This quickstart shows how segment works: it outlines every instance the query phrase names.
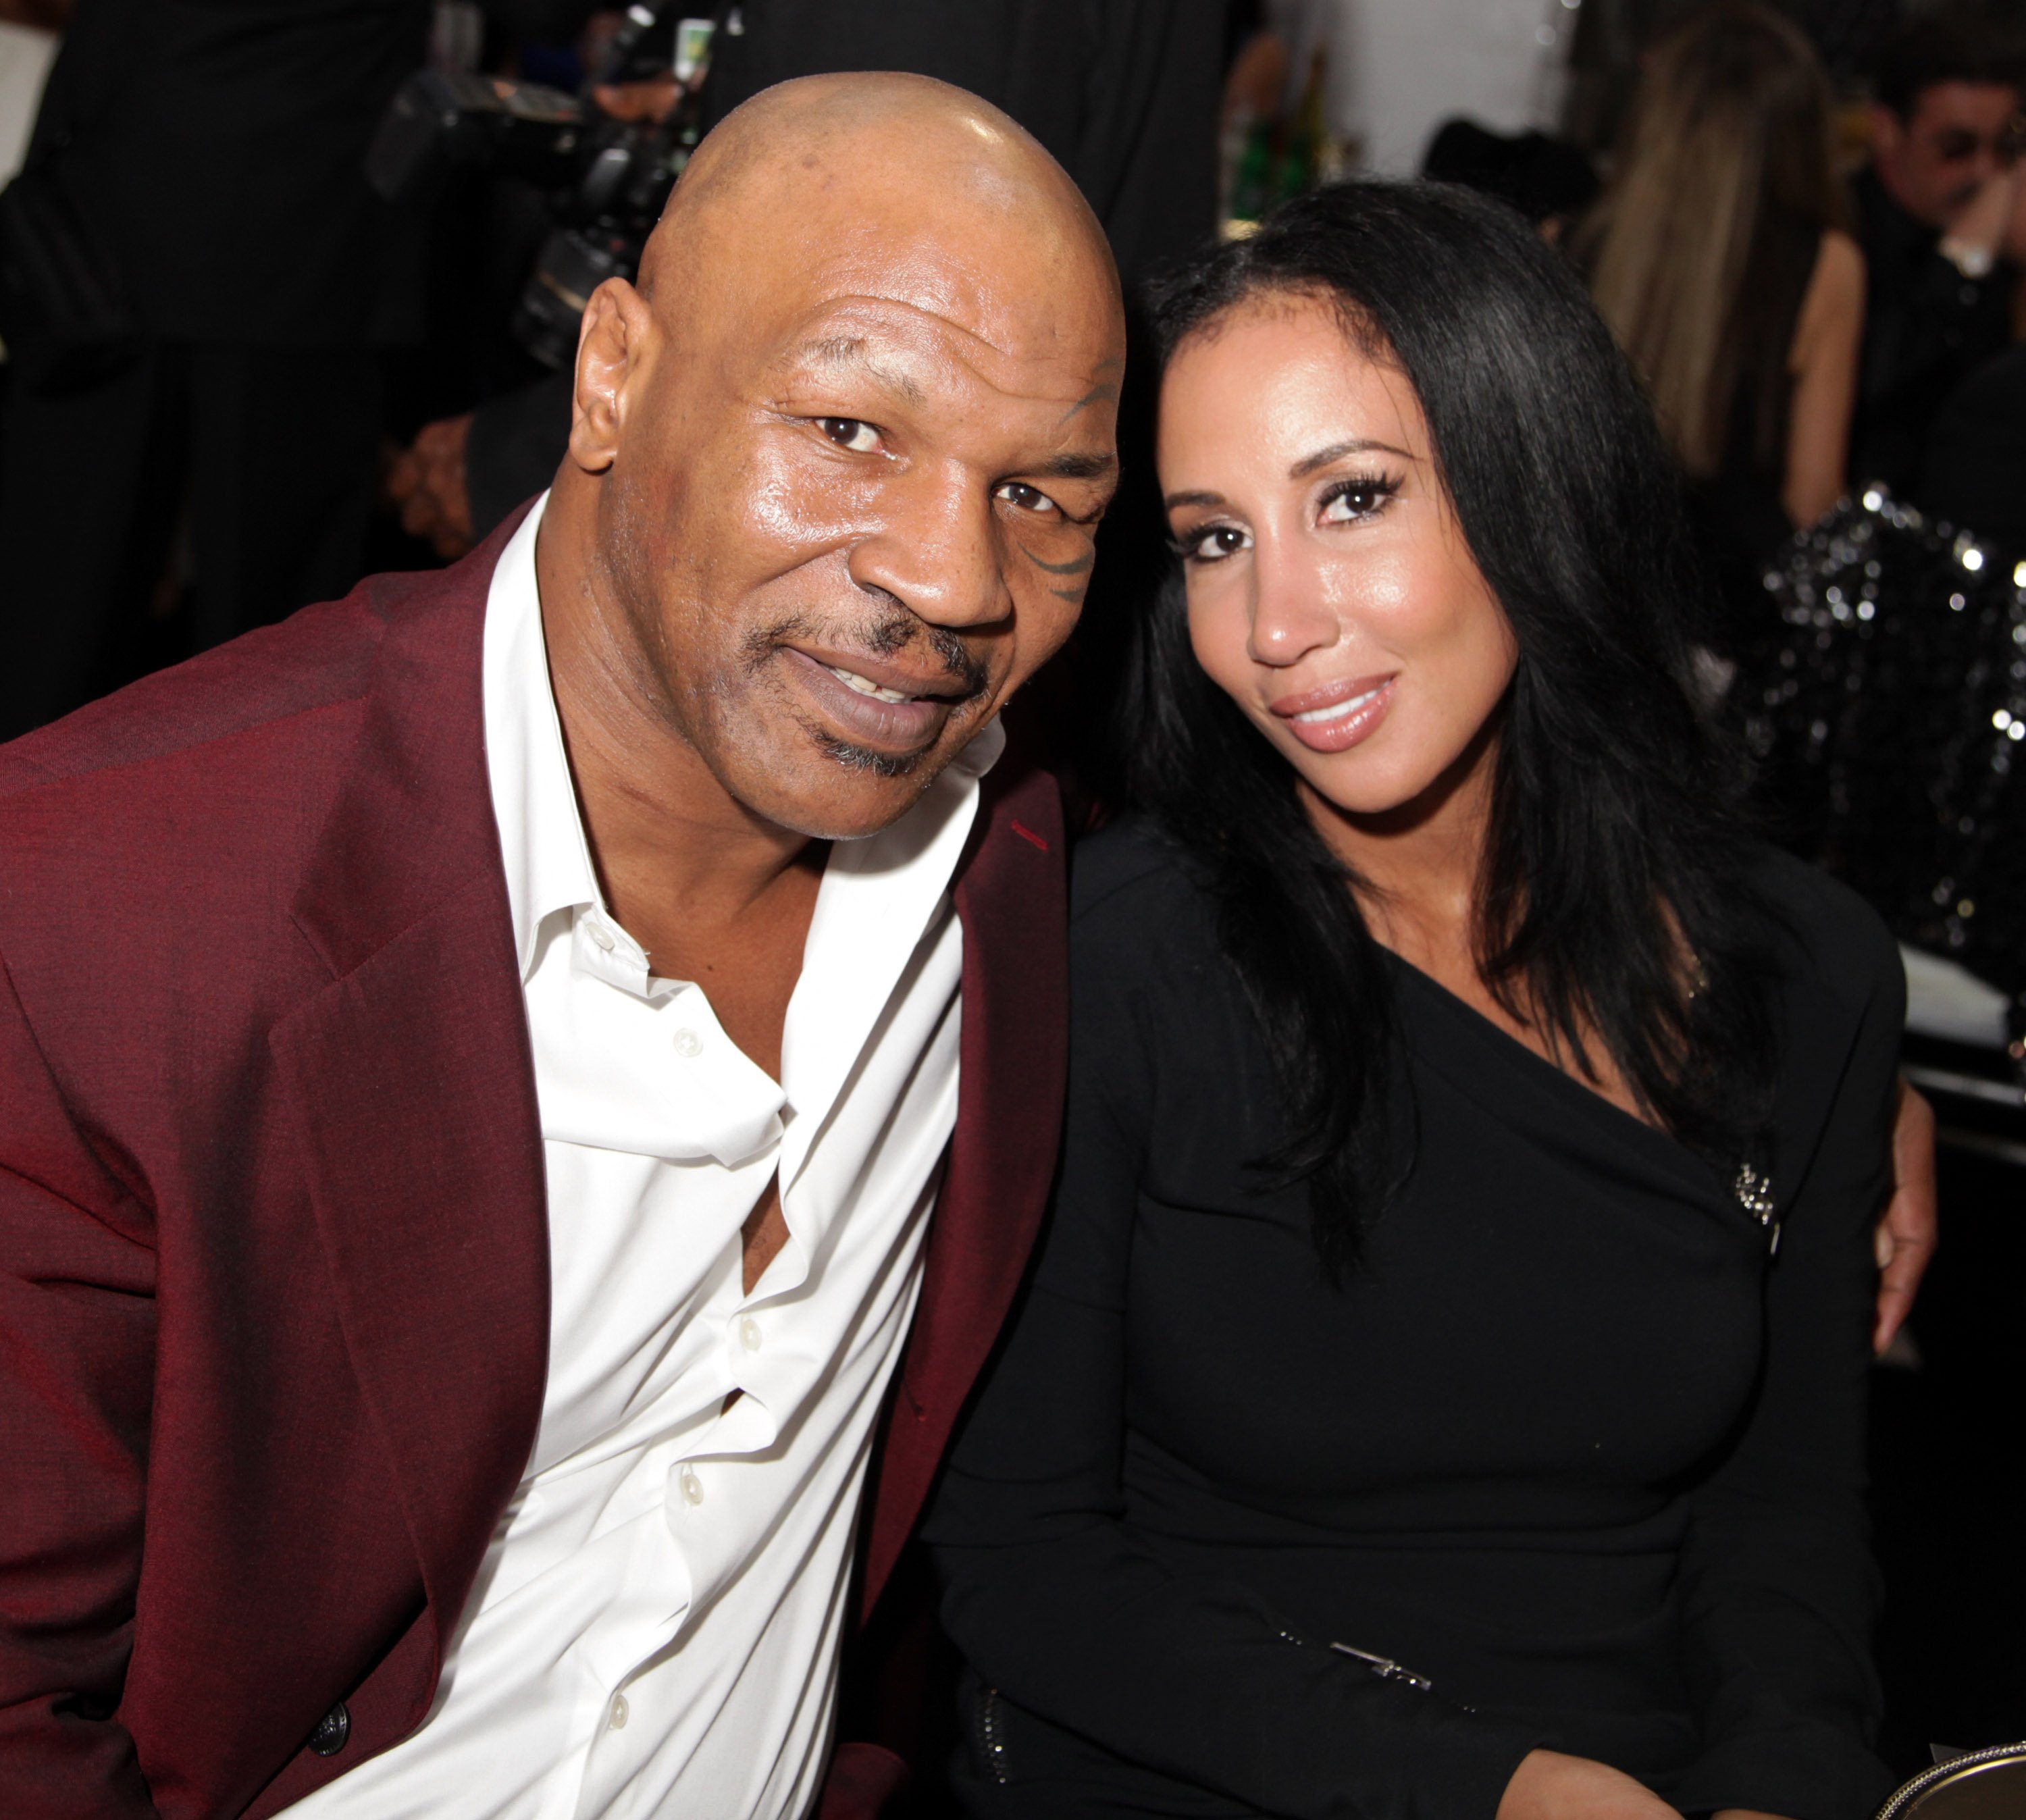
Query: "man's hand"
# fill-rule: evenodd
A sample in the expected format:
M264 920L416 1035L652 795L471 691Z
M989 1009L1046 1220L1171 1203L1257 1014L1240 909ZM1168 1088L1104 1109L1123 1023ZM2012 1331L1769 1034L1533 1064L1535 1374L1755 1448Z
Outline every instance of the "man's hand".
M1593 1760L1536 1748L1526 1756L1508 1784L1497 1811L1496 1820L1682 1820L1678 1812L1631 1778Z
M1910 1310L1920 1282L1939 1241L1933 1113L1926 1100L1903 1081L1900 1084L1892 1144L1893 1193L1874 1235L1875 1251L1880 1273L1873 1340L1875 1352L1884 1354Z
M647 79L595 86L592 94L598 105L610 117L624 122L664 122L672 112L684 89L672 74Z
M2022 185L2016 171L2002 171L1987 179L1950 221L1941 245L1944 252L1961 264L1965 254L1985 260L2015 252L2015 238L2023 225L2020 219Z
M462 555L472 547L473 527L466 480L466 456L473 416L468 414L425 425L411 448L397 453L387 474L386 492L408 535L429 541L439 555L448 560Z

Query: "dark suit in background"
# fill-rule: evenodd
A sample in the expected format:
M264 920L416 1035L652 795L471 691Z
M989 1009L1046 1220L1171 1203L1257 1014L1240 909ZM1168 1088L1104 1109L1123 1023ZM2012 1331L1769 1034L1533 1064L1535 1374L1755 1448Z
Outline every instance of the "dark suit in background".
M1926 446L1940 404L1971 372L1998 355L2011 341L2011 300L2018 269L2001 259L1981 280L1966 277L1939 249L1941 234L1909 216L1889 195L1873 171L1866 169L1851 186L1867 276L1865 321L1847 476L1854 486L1881 480L1903 498L1917 496Z
M39 114L34 143L67 199L109 244L146 338L141 359L117 377L77 395L49 398L17 380L0 452L0 540L6 573L0 618L0 737L53 719L120 678L113 645L123 620L146 613L179 521L188 524L195 643L205 647L348 588L361 573L380 440L378 350L412 337L420 324L420 229L374 197L361 175L364 148L391 94L425 55L428 0L80 0ZM33 372L35 348L12 349L24 377Z
M1930 514L1995 543L2009 558L2026 558L2026 344L2009 348L1977 370L1940 404L1927 453L1919 501Z

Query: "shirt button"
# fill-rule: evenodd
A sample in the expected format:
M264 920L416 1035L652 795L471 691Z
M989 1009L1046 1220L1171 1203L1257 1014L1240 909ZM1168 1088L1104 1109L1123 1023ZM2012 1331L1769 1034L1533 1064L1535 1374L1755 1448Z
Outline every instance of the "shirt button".
M747 1316L742 1318L738 1325L738 1335L742 1345L748 1352L757 1352L761 1349L763 1335L760 1323L753 1317Z
M692 1507L700 1505L704 1498L704 1490L700 1479L692 1468L685 1464L681 1470L678 1479L680 1492L684 1502Z
M613 952L617 942L612 934L599 923L592 922L588 926L589 938L602 951L607 953Z
M678 1056L686 1059L692 1059L701 1054L703 1046L702 1039L695 1030L686 1027L677 1030L673 1039L673 1046Z
M610 1729L615 1730L624 1729L629 1719L629 1707L625 1697L622 1694L615 1696L611 1703L609 1720Z

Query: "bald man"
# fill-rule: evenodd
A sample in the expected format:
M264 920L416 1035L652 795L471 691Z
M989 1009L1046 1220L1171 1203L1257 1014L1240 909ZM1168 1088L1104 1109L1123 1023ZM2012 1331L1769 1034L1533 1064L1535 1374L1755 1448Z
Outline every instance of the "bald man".
M1069 180L1011 121L959 91L915 77L816 78L764 94L711 136L677 189L636 289L606 284L584 319L569 454L543 501L444 575L381 578L0 750L0 1813L42 1819L498 1816L869 1817L904 1772L875 1746L832 1744L841 1641L880 1594L1014 1290L1046 1195L1063 1081L1063 839L1053 783L1003 755L998 713L1072 627L1111 488L1123 328L1105 242Z

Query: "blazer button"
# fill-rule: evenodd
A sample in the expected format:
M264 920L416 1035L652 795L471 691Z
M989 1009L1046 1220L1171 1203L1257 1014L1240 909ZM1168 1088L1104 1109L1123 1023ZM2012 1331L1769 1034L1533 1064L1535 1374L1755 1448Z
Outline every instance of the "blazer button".
M308 1748L319 1757L330 1757L339 1752L348 1741L351 1722L348 1707L341 1700L328 1711L319 1723L308 1741Z

